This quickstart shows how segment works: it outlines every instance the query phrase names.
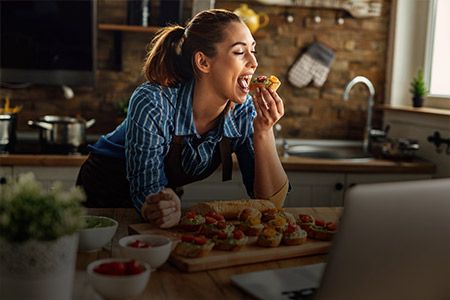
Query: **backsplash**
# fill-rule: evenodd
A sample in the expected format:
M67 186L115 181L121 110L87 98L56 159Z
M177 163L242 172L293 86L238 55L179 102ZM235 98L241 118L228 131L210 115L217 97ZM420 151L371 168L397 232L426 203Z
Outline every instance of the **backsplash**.
M341 10L339 15L344 17L344 24L336 25L336 10L295 7L267 6L251 1L249 6L257 12L264 12L269 15L270 21L268 26L258 31L256 35L259 67L256 74L275 74L283 82L278 92L285 103L285 115L280 122L282 126L281 135L286 138L351 139L362 139L366 119L368 91L364 85L356 85L351 92L349 101L343 101L342 96L346 83L356 76L361 75L370 79L376 88L375 105L384 103L387 49L389 26L389 15L391 0L381 1L383 5L382 15L376 18L356 19ZM61 87L55 86L34 86L18 89L0 88L2 106L7 95L11 98L11 105L24 105L18 117L18 131L35 131L26 125L27 120L37 118L47 114L70 115L78 114L87 119L95 118L97 122L87 133L94 134L105 134L116 127L116 101L129 98L134 89L144 80L141 69L146 53L145 49L152 37L152 33L132 32L122 32L121 64L123 68L119 71L114 69L116 50L114 46L114 31L98 30L98 66L96 87L73 87L75 97L69 100L65 99ZM287 74L293 64L297 61L315 38L337 51L336 56L324 85L318 88L311 83L304 88L296 88L287 81ZM98 0L98 23L127 24L127 2L123 0ZM216 7L235 10L242 2L230 1L216 1ZM373 127L382 128L382 113L374 110ZM184 17L189 17L192 2L184 0ZM309 20L316 15L320 16L321 22L317 24ZM286 11L294 17L292 24L286 21Z

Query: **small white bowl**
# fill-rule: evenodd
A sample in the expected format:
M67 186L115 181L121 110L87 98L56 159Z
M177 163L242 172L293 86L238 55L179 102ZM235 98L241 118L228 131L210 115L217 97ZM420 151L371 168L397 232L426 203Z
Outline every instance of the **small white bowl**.
M79 230L79 239L78 252L85 253L94 252L102 249L106 245L110 242L116 231L118 226L118 222L113 219L101 216L92 216L89 215L81 217L85 219L87 226L98 226L96 227L86 228Z
M91 263L87 266L87 272L93 285L95 291L103 297L107 299L126 299L136 297L144 291L148 283L151 273L151 267L147 263L136 261L139 266L145 270L142 273L134 275L115 276L109 275L105 275L94 272L94 268L102 263L113 262L126 262L131 260L127 258L108 258L95 261Z
M166 262L170 255L172 248L172 240L169 238L162 235L146 234L140 235L133 235L124 237L119 240L120 252L122 257L131 258L137 260L146 262L154 269L159 267ZM138 248L127 246L137 240L146 243L150 244L152 246L148 248Z

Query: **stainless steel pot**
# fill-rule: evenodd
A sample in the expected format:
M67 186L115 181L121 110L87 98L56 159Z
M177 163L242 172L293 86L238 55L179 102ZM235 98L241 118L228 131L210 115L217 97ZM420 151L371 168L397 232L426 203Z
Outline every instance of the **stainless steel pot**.
M47 115L40 118L36 121L30 120L26 123L31 127L38 128L40 129L40 140L43 147L46 148L54 146L59 147L77 148L86 143L86 134L85 130L91 127L95 124L96 120L92 119L87 121L83 119L65 116Z
M5 153L14 152L15 148L16 140L17 113L10 114L2 113L0 116L0 153Z

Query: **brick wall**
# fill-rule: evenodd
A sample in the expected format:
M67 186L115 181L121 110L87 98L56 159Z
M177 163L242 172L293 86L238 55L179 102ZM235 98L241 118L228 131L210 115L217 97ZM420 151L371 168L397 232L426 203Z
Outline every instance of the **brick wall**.
M258 74L276 74L283 82L279 92L285 103L286 113L280 123L283 127L282 136L290 138L306 138L361 139L366 118L368 91L363 85L355 86L347 103L341 99L345 84L357 75L367 76L374 84L376 90L375 103L383 103L385 84L386 58L389 24L390 0L384 0L383 5L383 14L380 18L356 19L340 10L345 20L343 25L335 25L336 10L291 7L287 11L294 16L294 23L287 23L284 14L287 7L273 7L251 2L250 7L258 12L266 12L270 18L270 24L259 31L256 37L259 63ZM148 33L122 32L122 71L114 70L114 32L98 30L98 66L96 87L74 87L75 97L70 100L66 100L60 87L54 86L33 86L22 89L0 88L2 103L6 96L11 96L12 105L24 104L24 109L19 115L18 131L33 131L26 124L27 119L34 119L47 114L71 115L78 114L87 119L94 118L98 121L87 133L105 134L115 127L115 104L117 100L127 99L142 80L141 69L145 53L145 48L152 36ZM322 87L316 88L312 84L300 89L289 84L286 77L289 69L305 50L315 37L338 51L326 82ZM125 0L98 0L98 23L126 24L127 5ZM241 2L231 1L216 1L216 6L232 10L239 6ZM380 112L374 112L374 127L380 127L382 123ZM317 13L323 21L316 25L310 22L304 22ZM185 0L185 18L189 17L191 2ZM157 1L152 1L152 16L158 12Z

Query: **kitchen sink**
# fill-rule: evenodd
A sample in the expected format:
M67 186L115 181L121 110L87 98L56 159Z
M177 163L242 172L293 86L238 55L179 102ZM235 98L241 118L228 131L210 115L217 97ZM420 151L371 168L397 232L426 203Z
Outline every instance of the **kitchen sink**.
M301 141L298 140L294 141L287 141L287 147L285 143L285 151L289 155L309 158L322 159L356 162L367 162L375 159L374 156L363 151L362 143L358 141L322 140L307 140Z

